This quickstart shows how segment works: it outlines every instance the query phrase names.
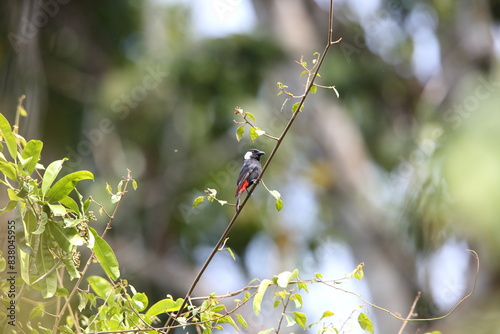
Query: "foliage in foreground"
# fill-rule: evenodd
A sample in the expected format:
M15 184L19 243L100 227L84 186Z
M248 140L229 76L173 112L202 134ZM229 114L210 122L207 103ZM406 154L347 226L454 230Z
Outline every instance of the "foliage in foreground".
M12 126L4 116L0 114L1 141L0 146L0 181L10 201L1 209L0 214L11 214L7 226L7 254L0 254L0 270L3 274L0 283L1 304L0 315L2 333L96 333L108 331L146 330L150 333L159 333L166 328L159 327L158 316L179 311L183 298L174 299L170 296L151 305L148 296L135 290L121 275L118 262L112 248L104 239L130 183L134 189L138 186L129 173L117 186L117 192L113 192L110 186L106 187L115 206L112 213L106 212L103 205L81 194L76 188L77 182L94 179L90 171L77 171L61 177L60 173L66 159L57 160L45 167L39 162L44 142L37 140L27 140L18 134L18 124ZM242 306L251 303L254 314L259 315L264 296L269 287L274 286L274 308L282 307L282 315L276 322L277 329L271 327L261 333L279 332L280 326L298 326L304 329L317 325L321 327L320 332L340 331L325 321L334 316L333 312L325 311L322 317L314 322L309 321L306 314L300 311L303 305L302 293L309 291L308 285L320 283L333 286L350 277L361 279L364 274L360 265L352 274L338 280L323 280L320 274L309 280L298 280L298 270L284 272L270 279L259 280L259 284L246 286L240 290L221 296L213 295L191 299L189 308L178 317L175 326L185 327L195 325L205 333L223 329L223 324L228 324L239 330L248 327L247 321L239 311ZM91 207L96 207L101 216L109 219L102 233L97 231L96 217ZM359 325L368 332L373 333L373 325L366 314L359 312ZM92 264L100 266L105 275L99 276L86 274ZM86 247L91 252L85 264L81 265L81 259ZM229 298L235 298L231 307L226 305ZM19 102L18 113L26 113Z
M112 248L105 240L106 231L110 228L120 204L130 184L134 189L138 186L129 173L118 185L116 193L106 185L114 210L109 214L102 204L80 194L76 187L77 182L94 179L90 171L78 171L61 177L60 172L66 159L54 161L45 168L39 162L43 146L42 141L26 140L18 134L18 123L12 127L6 118L0 113L0 164L1 182L9 199L0 214L10 213L6 229L6 254L0 253L0 271L2 275L0 282L0 327L3 333L102 333L112 331L163 333L169 329L162 326L158 317L164 315L175 318L174 327L197 327L203 334L233 326L238 332L250 326L244 317L249 315L242 306L250 305L255 316L261 314L264 297L272 299L274 308L280 310L280 314L275 320L275 326L261 331L259 333L279 333L283 327L295 327L304 330L313 329L319 333L343 333L346 324L356 321L359 327L369 333L374 333L374 325L362 306L352 311L348 319L338 319L332 311L325 310L320 318L311 320L303 310L303 296L315 283L361 297L341 287L341 283L353 278L360 281L364 276L362 263L350 273L339 279L324 279L320 273L309 279L299 279L298 269L283 272L269 279L254 280L240 290L221 295L189 298L187 309L182 308L185 299L170 296L152 304L146 294L139 292L121 276L118 262ZM105 229L99 233L92 207L96 207L100 215L108 220ZM99 266L104 274L100 276L87 274L91 265ZM86 249L90 254L84 265L79 261ZM25 113L20 101L17 114Z

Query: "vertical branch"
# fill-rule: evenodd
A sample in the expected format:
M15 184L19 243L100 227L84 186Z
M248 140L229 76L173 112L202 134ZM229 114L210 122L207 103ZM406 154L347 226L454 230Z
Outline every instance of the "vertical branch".
M409 321L414 315L415 317L414 310L419 299L420 299L421 293L419 290L414 300L409 312L402 325L399 331L398 330L398 334L402 334L404 329Z

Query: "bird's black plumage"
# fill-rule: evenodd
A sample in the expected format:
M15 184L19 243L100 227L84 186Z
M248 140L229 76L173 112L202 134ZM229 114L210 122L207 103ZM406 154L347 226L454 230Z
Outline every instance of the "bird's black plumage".
M235 197L238 197L237 206L238 208L239 199L240 195L250 186L255 183L256 180L259 176L262 171L260 160L260 156L265 154L265 152L255 149L251 149L245 154L242 167L239 174L237 181L236 192Z

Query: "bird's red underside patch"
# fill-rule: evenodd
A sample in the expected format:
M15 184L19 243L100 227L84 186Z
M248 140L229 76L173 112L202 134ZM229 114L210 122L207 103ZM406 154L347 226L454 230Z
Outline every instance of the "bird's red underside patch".
M241 186L238 190L237 195L241 195L240 194L245 191L249 184L249 181L245 180Z

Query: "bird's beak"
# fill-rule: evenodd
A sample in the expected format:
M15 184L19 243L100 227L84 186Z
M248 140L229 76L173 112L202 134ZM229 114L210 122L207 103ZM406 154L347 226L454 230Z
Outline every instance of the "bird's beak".
M265 155L265 152L263 151L258 151L258 155Z

